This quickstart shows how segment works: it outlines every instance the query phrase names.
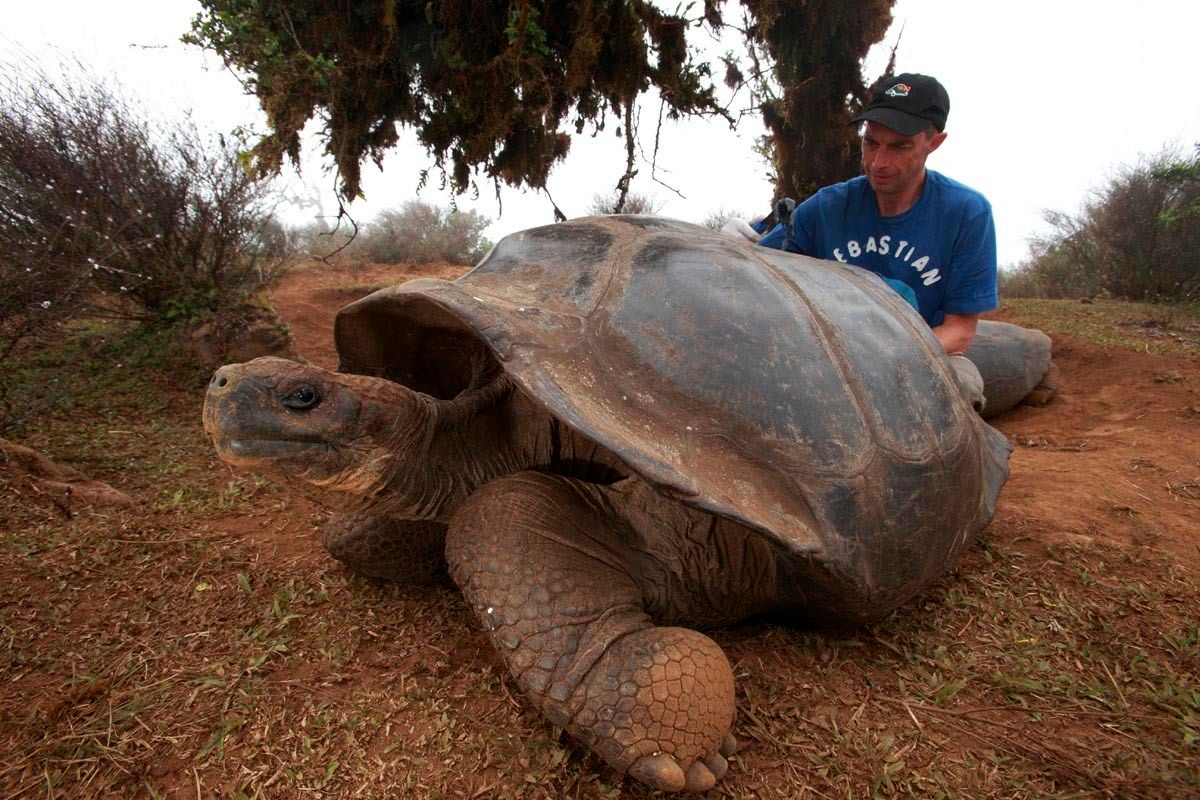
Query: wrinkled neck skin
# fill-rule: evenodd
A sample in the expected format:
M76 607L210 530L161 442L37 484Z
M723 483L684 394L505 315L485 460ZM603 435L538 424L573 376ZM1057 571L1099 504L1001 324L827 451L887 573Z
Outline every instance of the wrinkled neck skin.
M401 518L445 521L469 494L485 482L506 473L523 469L536 461L535 454L528 452L525 414L515 413L513 398L519 396L510 380L503 376L482 387L468 390L449 401L411 391L419 411L407 419L401 413L395 420L394 436L386 447L392 461L386 480L372 497L363 496L372 513L393 515Z
M357 480L344 482L333 503L343 509L402 518L446 521L471 493L488 481L510 473L546 466L558 460L609 460L615 466L617 461L562 425L522 393L506 375L501 374L486 384L463 392L451 400L440 400L377 377L360 379L380 383L375 394L385 401L371 408L371 416L378 414L377 422L366 422L370 453L360 449Z

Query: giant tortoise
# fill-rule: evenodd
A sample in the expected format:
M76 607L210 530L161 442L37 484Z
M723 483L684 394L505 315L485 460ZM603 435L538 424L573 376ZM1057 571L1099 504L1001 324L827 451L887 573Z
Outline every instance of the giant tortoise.
M985 405L982 411L983 416L990 419L1008 411L1020 403L1042 405L1057 393L1058 372L1051 360L1051 340L1044 332L994 320L980 320L973 342L965 354L979 370L984 382Z
M217 370L205 401L204 423L222 459L297 483L341 513L326 537L335 555L365 573L418 580L448 569L531 704L618 770L661 790L704 790L722 777L733 749L734 680L721 647L699 631L760 615L819 624L855 624L881 618L936 580L990 520L1007 473L1008 442L968 406L935 337L917 314L877 278L854 268L737 243L694 226L650 217L598 217L529 230L505 238L474 270L452 282L424 278L382 290L344 308L337 317L338 373L269 357Z

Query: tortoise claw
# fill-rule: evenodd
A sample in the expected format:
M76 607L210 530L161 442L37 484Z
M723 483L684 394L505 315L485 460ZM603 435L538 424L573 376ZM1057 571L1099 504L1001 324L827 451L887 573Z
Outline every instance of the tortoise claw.
M691 764L686 772L685 791L694 792L701 792L709 790L715 786L717 778L704 762L698 759Z
M720 755L727 759L733 755L738 749L738 744L736 739L732 733L727 733L724 738L720 746L719 751Z
M716 781L722 780L728 769L728 761L719 753L705 759L705 764L713 775Z
M627 772L630 776L652 787L663 791L676 792L684 790L688 781L684 772L673 757L661 752L638 759Z
M629 776L657 790L668 792L701 792L710 790L727 773L728 765L726 758L717 752L706 758L695 760L686 770L682 769L674 757L666 753L659 752L639 759L628 770Z

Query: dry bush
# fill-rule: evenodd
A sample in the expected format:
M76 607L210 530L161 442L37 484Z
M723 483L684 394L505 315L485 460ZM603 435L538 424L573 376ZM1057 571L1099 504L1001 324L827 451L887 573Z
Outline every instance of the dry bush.
M1200 198L1200 180L1195 177L1174 182L1163 176L1181 161L1169 153L1163 153L1147 162L1121 171L1086 210L1088 233L1097 250L1097 266L1100 284L1114 296L1147 301L1164 300L1186 302L1200 299L1200 216L1176 213L1181 209L1194 206Z
M761 211L754 213L741 210L729 210L722 206L710 211L699 224L711 230L720 231L729 220L735 218L747 221L755 221L763 219L766 215Z
M298 227L290 228L288 232L294 252L298 255L322 260L341 254L356 238L356 227L346 223L330 224L324 216Z
M1200 294L1200 152L1190 160L1181 158L1169 149L1136 165L1123 167L1091 196L1077 215L1050 210L1044 214L1052 232L1031 242L1031 258L1001 282L1007 293L1051 298L1089 296L1103 291L1123 299L1144 301L1195 302Z
M417 200L409 200L398 209L385 210L364 227L350 247L350 253L376 263L424 263L439 261L467 265L474 264L484 256L492 245L483 236L483 231L490 223L490 219L472 210L445 209ZM338 241L336 233L330 241Z
M1033 297L1049 299L1088 297L1098 294L1101 290L1097 265L1097 249L1081 220L1060 211L1043 211L1043 219L1051 226L1052 234L1031 240L1030 245L1031 258L1016 267L1000 271L998 278L1000 295L1011 297Z
M998 271L997 282L1000 296L1006 298L1051 298L1055 296L1045 290L1028 263L1023 263L1014 267L1002 268Z
M0 431L10 430L38 408L62 400L29 379L15 355L27 348L36 353L69 333L61 323L80 316L116 317L141 324L150 335L223 308L241 308L250 292L267 280L287 256L287 232L271 216L267 182L250 177L240 162L236 143L203 135L190 121L162 122L143 112L116 84L101 79L76 62L51 70L27 61L0 63Z
M632 192L627 193L622 204L619 190L608 194L594 194L588 210L589 215L630 214L649 215L658 214L662 206L662 202L650 196Z
M120 89L77 64L53 72L29 62L0 64L0 298L0 354L46 324L81 311L101 311L142 320L173 319L215 309L262 283L282 257L279 225L270 218L268 183L250 177L240 163L236 143L203 135L190 121L159 122L124 97Z

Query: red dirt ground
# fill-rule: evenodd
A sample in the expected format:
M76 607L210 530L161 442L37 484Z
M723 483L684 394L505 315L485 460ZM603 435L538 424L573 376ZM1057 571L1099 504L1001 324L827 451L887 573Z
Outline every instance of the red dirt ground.
M1200 368L1200 353L1171 357L1100 345L1061 333L1054 333L1053 357L1062 372L1058 396L1045 407L1022 406L991 422L1014 442L1010 479L1003 491L991 534L1038 559L1065 546L1112 548L1149 567L1152 560L1164 553L1193 580L1200 578ZM354 297L329 286L345 284L334 276L318 279L310 274L294 274L277 287L270 299L293 330L300 351L313 361L333 368L337 362L329 337L336 308ZM401 268L375 266L364 269L357 281L382 284L412 277ZM762 662L760 657L734 646L730 658ZM462 270L446 265L429 271L440 277L453 278ZM1000 310L991 317L1020 324L1020 318ZM1093 737L1082 723L1076 729L1083 741ZM476 648L462 656L471 662L482 657ZM745 715L749 699L739 703L739 714Z
M199 390L166 386L146 419L109 419L94 409L86 445L67 447L51 428L27 443L134 497L136 509L88 511L49 506L20 481L0 482L0 685L0 793L0 797L263 797L646 798L655 796L615 774L528 708L455 590L393 586L354 578L327 556L315 536L325 513L289 491L219 463L199 427ZM1061 394L1045 408L1021 407L993 422L1015 445L995 521L944 580L879 625L856 631L811 631L755 622L714 633L738 678L737 735L743 746L712 798L908 797L1015 798L1200 797L1200 751L1191 730L1200 730L1200 592L1200 358L1195 349L1170 357L1111 347L1052 331ZM289 273L269 294L305 358L335 368L331 331L336 310L375 288L415 277L456 277L464 268L444 264L419 267L303 268ZM159 472L146 472L140 442L166 452Z
M1021 407L993 422L1016 446L1010 462L1011 476L1002 493L998 519L1023 519L1034 539L1050 545L1095 540L1121 548L1153 546L1173 555L1195 577L1200 571L1200 357L1167 357L1102 346L1055 332L1052 354L1062 373L1059 397L1044 408Z
M432 263L419 265L393 265L367 264L348 269L337 267L316 266L290 272L269 293L270 301L281 317L291 328L297 350L306 358L318 365L333 369L337 368L337 358L332 336L333 318L341 307L363 296L371 289L414 278L427 277L452 279L464 273L467 268L443 263Z

